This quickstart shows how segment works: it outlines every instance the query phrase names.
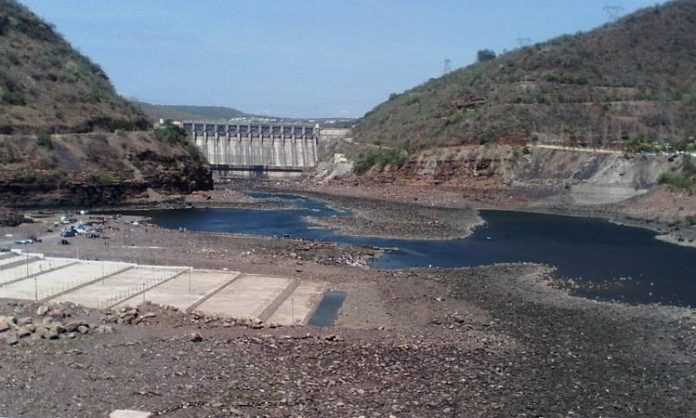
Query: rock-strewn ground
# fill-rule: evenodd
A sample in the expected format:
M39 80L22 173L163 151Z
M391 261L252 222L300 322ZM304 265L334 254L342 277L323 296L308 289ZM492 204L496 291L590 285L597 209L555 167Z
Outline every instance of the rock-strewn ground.
M71 322L84 316L113 328L113 333L88 333L72 339L63 334L55 340L34 339L30 343L0 346L0 410L13 416L103 416L110 410L130 407L169 417L267 416L344 417L348 416L403 417L518 417L543 416L680 417L694 415L694 319L688 310L654 307L627 307L568 297L544 283L552 279L547 268L534 265L503 265L468 269L389 272L373 272L391 324L381 329L254 328L150 306L141 308L137 314L71 309ZM36 306L3 302L1 310L4 314L35 312Z

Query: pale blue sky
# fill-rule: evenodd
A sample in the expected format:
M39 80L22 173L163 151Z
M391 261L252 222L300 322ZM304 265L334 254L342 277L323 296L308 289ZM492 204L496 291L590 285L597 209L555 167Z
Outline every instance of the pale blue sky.
M445 58L450 58L452 69L474 62L477 49L489 48L499 52L517 47L520 37L539 42L558 35L591 29L608 21L606 4L621 6L624 14L656 4L654 0L233 0L19 0L51 23L80 51L102 66L122 95L156 103L230 106L251 113L293 117L360 116L395 92L400 92L442 74Z

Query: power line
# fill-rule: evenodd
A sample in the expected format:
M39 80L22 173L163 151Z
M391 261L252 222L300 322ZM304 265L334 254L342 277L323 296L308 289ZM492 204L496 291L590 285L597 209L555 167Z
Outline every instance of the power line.
M444 61L444 65L443 74L446 74L450 72L451 70L451 61L449 58L445 58Z

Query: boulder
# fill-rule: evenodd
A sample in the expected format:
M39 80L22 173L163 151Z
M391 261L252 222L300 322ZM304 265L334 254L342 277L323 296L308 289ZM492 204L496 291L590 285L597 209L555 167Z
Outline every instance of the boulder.
M41 338L49 340L54 340L59 338L59 335L57 331L53 328L46 328L41 335Z
M21 327L16 330L16 332L17 338L21 339L22 338L27 338L31 336L32 334L32 332L26 328Z
M6 345L7 344L12 346L19 343L19 341L15 333L9 333L5 338Z
M101 325L95 329L97 333L106 334L110 334L114 332L113 327L112 327L108 325Z
M0 317L0 332L4 332L10 330L11 328L10 322L8 318L6 317Z

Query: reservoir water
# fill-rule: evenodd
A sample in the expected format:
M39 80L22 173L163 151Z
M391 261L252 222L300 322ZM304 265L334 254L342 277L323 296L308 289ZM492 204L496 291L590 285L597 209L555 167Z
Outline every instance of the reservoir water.
M254 194L255 197L274 199L290 204L290 208L265 210L247 209L180 209L147 211L152 223L169 228L185 227L190 230L216 232L226 232L330 241L341 244L364 245L399 249L387 253L372 262L371 267L389 269L415 267L463 267L505 262L531 262L548 264L556 267L560 277L573 279L579 286L571 291L575 294L592 298L619 300L630 303L659 303L686 306L696 306L696 249L673 245L655 239L655 233L648 230L617 225L604 220L506 211L480 211L486 223L465 239L444 241L388 239L343 235L328 229L314 226L304 221L307 216L350 216L349 212L334 209L319 201L291 195L278 195Z

